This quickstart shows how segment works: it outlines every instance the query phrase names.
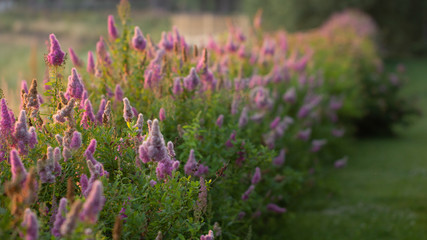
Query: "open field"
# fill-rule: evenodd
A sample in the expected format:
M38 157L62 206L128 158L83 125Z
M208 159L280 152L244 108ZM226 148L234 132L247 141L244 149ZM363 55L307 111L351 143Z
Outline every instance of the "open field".
M24 78L28 83L35 75L39 80L44 78L45 64L43 61L43 56L48 53L46 42L50 33L55 33L61 43L64 50L72 47L81 58L86 60L87 55L87 51L95 49L95 45L101 35L107 36L107 24L106 20L111 11L103 11L55 12L50 11L36 12L19 10L0 14L0 88L4 89L5 93L15 110L18 104L19 96L17 89ZM132 12L132 23L141 27L142 31L149 33L156 40L160 39L161 31L170 28L169 14L162 12L154 12L156 11L144 12ZM69 72L68 68L65 72Z

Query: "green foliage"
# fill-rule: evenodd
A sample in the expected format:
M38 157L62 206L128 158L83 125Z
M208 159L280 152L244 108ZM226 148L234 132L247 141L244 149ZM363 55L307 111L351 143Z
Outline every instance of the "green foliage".
M198 239L212 230L222 239L257 239L265 234L265 226L287 218L286 209L314 178L313 173L341 156L342 134L334 134L334 130L355 126L352 121L379 109L368 107L370 102L385 97L389 98L387 104L393 105L397 100L397 85L383 94L369 93L366 100L356 99L366 86L367 90L380 89L382 85L363 77L370 75L375 76L374 68L377 57L374 45L369 37L356 35L358 28L352 25L348 31L338 28L321 29L305 36L291 35L277 41L282 35L265 34L258 27L244 44L254 52L254 57L236 55L224 41L217 43L225 49L204 50L207 56L196 56L194 47L190 48L182 42L171 50L148 39L147 49L142 52L135 50L130 43L133 35L127 1L122 1L119 7L121 37L106 41L107 52L97 49L96 74L87 73L83 67L76 67L89 94L88 100L77 98L75 105L70 105L73 113L65 116L65 122L57 115L66 113L64 106L56 104L65 77L59 77L58 69L52 69L50 85L54 88L45 95L48 108L41 109L44 124L36 125L38 144L27 153L19 153L26 169L38 167L39 187L34 189L37 196L35 200L20 192L27 186L16 180L20 172L12 172L8 161L1 162L0 182L7 182L5 192L11 199L18 200L16 204L2 196L0 210L4 209L6 218L14 211L17 220L8 225L0 221L1 232L17 235L30 232L20 225L24 208L31 208L39 219L40 239L52 239L51 231L56 207L61 198L66 197L70 203L67 208L70 213L81 202L88 206L96 192L91 184L97 179L102 182L104 196L97 196L102 209L92 221L86 220L83 212L79 212L79 218L73 231L66 239L110 239L119 235L125 239L154 239L160 233L167 239ZM38 160L46 158L48 146L61 149L66 159L58 161L62 171L53 182L44 180L42 174L43 167ZM12 148L30 148L27 140L19 142L19 131L9 138L0 139L6 158ZM111 109L100 109L103 121L92 120L81 103L91 101L96 110L102 99L106 99ZM197 68L198 79L192 88L184 79L193 67ZM82 146L77 148L68 143L75 130L82 134ZM401 107L390 109L391 119L384 119L382 124L391 126L397 121L392 114ZM291 88L295 90L295 96L290 100L285 96ZM89 145L94 139L97 144L93 157ZM138 122L134 112L143 114L146 121ZM196 163L186 162L193 149ZM305 43L317 51L307 51L298 43ZM177 83L186 83L177 90L173 85ZM117 87L123 89L123 96L117 91L113 93ZM269 48L269 39L278 47ZM122 97L127 97L131 105L127 106ZM159 115L160 108L165 110L165 117ZM289 48L283 46L283 41L289 41ZM85 181L85 175L89 177L88 188ZM343 109L338 99L344 99ZM222 124L216 121L222 115ZM122 222L121 232L117 226ZM308 129L310 134L302 136Z

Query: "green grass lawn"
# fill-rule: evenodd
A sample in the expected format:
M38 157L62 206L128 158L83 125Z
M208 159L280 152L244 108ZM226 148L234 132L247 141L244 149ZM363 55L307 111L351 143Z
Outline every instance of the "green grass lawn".
M308 193L301 197L301 201L290 206L291 212L286 221L283 239L415 239L426 239L427 233L427 117L423 116L408 128L399 128L397 137L384 139L372 139L354 140L349 149L349 162L346 168L338 170L332 168L325 170L316 187ZM405 90L405 94L418 97L418 103L423 113L427 112L427 59L420 60L409 60L403 61L407 68L408 76L410 80ZM389 65L393 65L397 62L390 62Z

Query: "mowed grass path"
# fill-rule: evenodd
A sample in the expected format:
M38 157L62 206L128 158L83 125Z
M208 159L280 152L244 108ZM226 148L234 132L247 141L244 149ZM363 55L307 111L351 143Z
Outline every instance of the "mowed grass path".
M294 239L394 239L427 239L427 115L424 115L408 128L399 129L397 138L354 140L349 149L349 162L346 168L339 170L331 168L326 171L317 186L309 193L301 198L301 202L296 203L286 221L284 235L287 240ZM418 97L418 103L423 113L427 113L427 59L404 61L410 81L405 88L405 94Z

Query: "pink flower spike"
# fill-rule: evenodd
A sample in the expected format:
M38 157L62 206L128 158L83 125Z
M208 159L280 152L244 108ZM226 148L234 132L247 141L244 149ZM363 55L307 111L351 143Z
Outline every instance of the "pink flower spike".
M12 149L10 153L11 172L12 174L12 181L13 181L17 180L22 174L22 182L24 182L25 181L27 176L27 172L22 162L20 156L19 158L18 152L14 149Z
M117 101L122 101L124 96L123 90L122 89L119 84L117 84L115 90L115 97Z
M224 115L221 114L221 116L220 114L216 121L216 125L220 128L222 127L224 119Z
M150 180L149 184L150 184L151 187L153 187L158 183L154 180Z
M343 157L345 158L340 159L336 161L335 160L334 167L338 169L346 167L348 161L348 157Z
M80 132L76 131L74 131L73 134L70 145L70 147L72 150L76 150L80 148L82 145L82 136Z
M194 173L197 169L197 163L194 155L194 151L195 150L191 149L187 162L184 167L184 170L187 175L193 175Z
M82 220L87 221L93 224L97 222L99 212L102 210L105 201L105 197L103 195L103 187L101 181L97 180L96 179L92 186L91 190L83 206L82 211L80 216Z
M95 72L95 64L93 54L90 50L88 53L87 62L88 60L87 65L87 72L93 75Z
M11 116L9 110L7 106L6 99L2 97L1 102L0 122L0 132L4 138L7 138L11 136L14 129L14 121Z
M280 117L276 117L270 124L270 129L274 129L279 125L280 121Z
M285 213L287 211L286 208L279 207L278 205L271 203L270 202L267 206L267 210L277 213Z
M50 34L49 39L50 37L50 51L48 55L47 56L47 60L50 65L55 66L59 66L63 64L64 60L65 54L61 49L60 45L54 34Z
M81 61L78 57L77 55L72 48L67 49L69 50L70 58L72 62L75 67L80 67L82 66L82 62Z
M76 69L72 67L71 74L68 78L68 82L66 94L67 92L68 96L77 99L82 99L82 95L84 90L85 90L80 77Z
M251 182L253 186L254 185L258 184L261 180L261 172L259 167L256 167L255 172L253 175Z
M159 119L160 121L164 121L166 118L166 114L164 108L161 108L159 112Z
M134 35L132 39L132 45L135 50L141 51L145 50L146 46L146 40L143 35L142 32L138 26L135 26L134 33Z
M36 214L32 212L29 208L26 208L25 211L22 223L21 225L25 228L25 235L24 239L27 240L37 240L38 238L39 224L37 220Z
M284 165L282 164L286 161L285 160L286 153L284 149L282 149L279 154L278 156L273 159L273 165L278 166Z
M118 34L117 29L115 25L114 17L113 15L109 15L108 18L108 30L110 38L114 41L115 40L118 38Z
M61 198L57 213L55 217L55 219L52 230L52 234L56 237L61 237L60 229L61 225L65 222L65 217L67 213L67 202L68 202L66 198Z

